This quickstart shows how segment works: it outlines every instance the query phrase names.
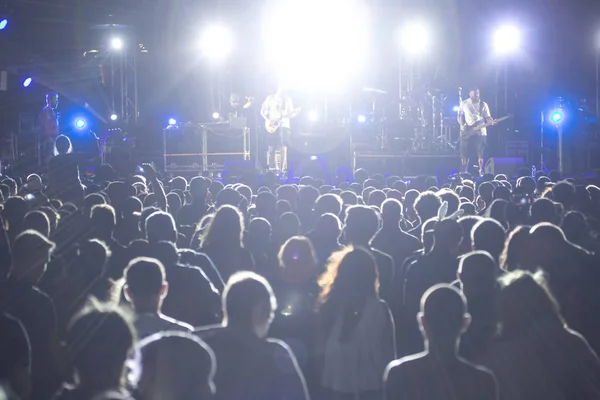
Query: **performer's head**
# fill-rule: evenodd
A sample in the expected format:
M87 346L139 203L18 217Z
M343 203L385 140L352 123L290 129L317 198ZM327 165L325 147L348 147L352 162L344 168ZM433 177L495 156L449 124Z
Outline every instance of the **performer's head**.
M58 106L58 94L54 92L50 92L46 94L46 102L50 107L55 108Z
M480 100L480 91L478 87L474 86L469 91L469 96L472 101L477 102Z
M238 93L231 93L230 96L230 103L232 107L237 108L241 107L242 106L241 101L241 95Z

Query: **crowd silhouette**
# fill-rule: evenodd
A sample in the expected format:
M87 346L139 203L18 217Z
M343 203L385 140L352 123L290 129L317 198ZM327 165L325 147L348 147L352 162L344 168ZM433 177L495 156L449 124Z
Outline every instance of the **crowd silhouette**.
M190 400L194 399L247 400L371 400L600 399L600 290L600 188L590 178L565 178L556 173L513 176L487 174L476 178L463 173L444 182L427 175L408 180L356 170L352 181L327 182L310 176L283 181L270 172L219 181L200 176L162 176L148 163L134 174L118 174L105 164L94 177L81 175L68 138L60 135L55 142L56 151L44 175L0 176L0 397L9 399L112 400Z

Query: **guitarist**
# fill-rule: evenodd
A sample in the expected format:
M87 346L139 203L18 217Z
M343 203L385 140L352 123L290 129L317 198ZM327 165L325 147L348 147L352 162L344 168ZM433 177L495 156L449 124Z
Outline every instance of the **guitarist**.
M483 172L484 158L484 152L486 144L487 130L483 128L473 133L469 134L468 129L487 123L494 124L495 122L491 116L488 104L484 102L480 99L480 90L475 87L469 90L469 98L463 101L460 106L457 118L461 128L460 143L461 161L463 170L467 171L472 156L476 154L478 161L479 171Z
M287 152L291 137L291 118L295 117L299 111L294 108L292 100L280 84L276 93L268 96L262 105L260 113L270 127L277 127L274 133L268 133L268 154L267 161L270 168L274 168L275 154L275 149L280 149L281 153L281 172L287 170Z

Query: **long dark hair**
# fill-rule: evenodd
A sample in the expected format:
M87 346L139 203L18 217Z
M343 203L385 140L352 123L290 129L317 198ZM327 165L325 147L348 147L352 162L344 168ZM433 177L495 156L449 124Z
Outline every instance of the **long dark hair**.
M518 336L523 329L542 320L562 326L566 326L560 313L558 304L548 288L544 275L540 272L533 274L529 272L517 270L504 276L499 279L501 288L498 301L498 306L500 325L500 333L502 337Z
M236 207L228 205L223 205L218 210L210 222L206 230L202 243L203 247L219 246L225 251L231 248L238 248L243 247L243 239L244 225L242 213Z
M349 316L359 314L367 300L371 297L378 296L379 286L379 279L377 266L374 258L369 251L360 247L355 248L350 246L332 255L325 271L319 279L318 283L321 289L317 302L317 310L321 317L325 331L330 331L337 316L343 315L344 320L343 337L347 337L352 331L356 323L351 322Z

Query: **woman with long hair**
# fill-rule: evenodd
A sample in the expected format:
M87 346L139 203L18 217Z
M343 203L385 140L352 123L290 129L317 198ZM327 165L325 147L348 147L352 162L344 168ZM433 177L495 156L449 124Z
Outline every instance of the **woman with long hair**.
M540 273L533 274L525 271L515 271L500 278L500 290L498 299L499 339L492 347L486 365L493 370L498 380L502 399L595 399L600 397L600 361L587 342L580 334L569 329L560 313L558 304L548 289L544 276Z
M393 317L387 304L379 298L379 280L377 266L374 258L370 252L362 248L349 247L331 256L326 272L318 279L321 290L317 302L318 322L317 356L320 369L320 383L330 399L380 399L382 395L383 373L387 364L395 358L395 337Z
M255 270L254 262L252 256L249 251L244 248L243 243L244 228L243 217L241 213L236 207L228 205L223 205L217 211L207 227L206 232L203 238L200 251L208 255L221 275L224 281L227 281L232 274L241 270Z
M532 271L538 266L532 265L529 246L530 234L530 226L520 226L511 231L506 240L504 248L501 254L500 253L499 265L501 269L509 272L519 269Z
M52 197L60 200L64 203L71 202L77 205L81 205L84 197L84 191L80 180L78 163L76 157L72 152L73 148L70 139L64 135L59 135L55 141L54 157L49 160L48 167L48 191Z

